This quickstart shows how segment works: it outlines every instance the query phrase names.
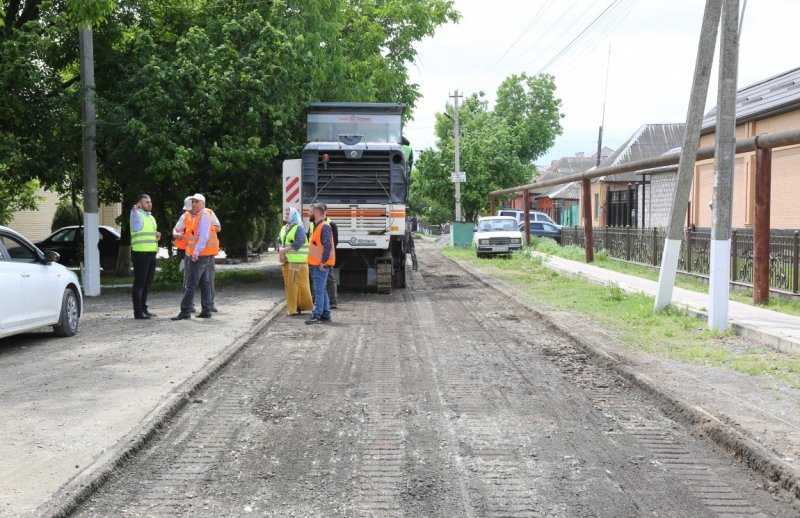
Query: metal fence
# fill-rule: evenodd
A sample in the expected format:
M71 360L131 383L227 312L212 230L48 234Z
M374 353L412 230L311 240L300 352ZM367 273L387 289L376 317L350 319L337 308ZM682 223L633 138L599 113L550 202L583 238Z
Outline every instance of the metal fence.
M660 265L666 231L658 228L649 229L622 227L600 227L593 229L595 251L606 250L611 257L631 262L656 266ZM770 289L799 294L798 278L800 271L800 231L772 231L770 238ZM710 230L698 229L685 232L682 242L678 268L683 273L701 276L708 276L710 272ZM753 284L753 242L752 231L744 229L733 230L731 242L731 281L743 284ZM585 246L584 233L582 227L562 227L562 245L570 245Z

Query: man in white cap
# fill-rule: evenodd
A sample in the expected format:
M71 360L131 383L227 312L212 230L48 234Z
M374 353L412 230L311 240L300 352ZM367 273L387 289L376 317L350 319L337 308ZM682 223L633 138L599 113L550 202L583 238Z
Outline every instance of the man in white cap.
M198 210L197 207L192 207L192 196L187 196L184 200L183 208L184 212L172 230L179 256L183 262L182 266L184 274L184 287L187 280L187 263L190 259L186 254L186 250L189 240L186 230L191 223ZM214 262L212 261L209 270L212 298L212 312L218 312L215 303L214 270ZM211 213L214 227L217 233L221 231L221 223L212 209ZM192 311L194 314L195 310L193 307Z
M198 193L191 197L193 217L190 224L186 224L186 233L189 237L186 251L188 259L187 266L186 282L184 286L184 294L181 304L180 313L172 320L182 320L191 318L191 312L194 302L195 289L200 286L202 311L198 314L198 318L211 318L213 303L209 269L219 251L219 242L211 211L205 208L205 197Z

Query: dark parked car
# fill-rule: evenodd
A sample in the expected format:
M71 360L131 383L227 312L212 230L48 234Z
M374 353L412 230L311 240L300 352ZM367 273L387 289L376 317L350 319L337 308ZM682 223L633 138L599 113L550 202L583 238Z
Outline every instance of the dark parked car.
M60 257L59 263L70 266L76 266L80 263L83 252L83 228L76 225L61 228L43 240L35 244L42 251L53 251L58 253ZM100 251L100 262L103 269L107 270L115 267L119 248L120 234L114 227L100 226L98 247Z
M537 222L531 221L530 226L531 236L553 238L557 243L561 244L561 229L555 225L544 222ZM524 224L520 223L518 226L519 230L524 233Z

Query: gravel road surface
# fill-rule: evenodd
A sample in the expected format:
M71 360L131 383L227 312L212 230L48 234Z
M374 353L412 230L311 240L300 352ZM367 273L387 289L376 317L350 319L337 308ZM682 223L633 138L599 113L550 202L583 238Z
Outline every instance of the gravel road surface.
M459 517L507 516L602 517L639 516L798 516L797 502L771 490L769 483L705 440L693 437L619 377L595 366L569 339L522 307L440 259L433 251L421 249L421 270L409 276L409 287L389 295L343 293L332 324L306 326L296 318L280 316L159 433L157 438L75 512L76 516L382 516Z
M182 383L207 364L284 298L277 264L268 281L255 286L241 286L218 289L217 296L220 311L213 319L172 322L169 317L178 314L180 297L178 293L155 293L150 296L150 308L159 318L147 321L133 320L130 295L127 291L105 291L99 298L85 298L86 308L77 336L65 339L54 338L49 329L0 339L0 454L0 516L39 516L37 509L63 486L88 474L143 422L153 415L169 397L179 393Z

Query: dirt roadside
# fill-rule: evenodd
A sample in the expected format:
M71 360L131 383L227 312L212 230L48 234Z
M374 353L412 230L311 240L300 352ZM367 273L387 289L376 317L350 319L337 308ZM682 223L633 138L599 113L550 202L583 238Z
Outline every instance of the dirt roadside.
M764 376L750 376L723 368L685 364L629 348L586 318L570 312L560 311L530 297L521 286L511 286L472 264L457 261L443 256L444 260L453 262L482 282L526 306L576 342L600 364L623 376L648 394L672 417L688 426L696 436L709 438L756 471L763 474L778 486L800 500L800 390L788 383ZM740 337L725 338L729 346L754 350L770 348Z
M221 311L210 320L171 322L170 317L178 313L179 293L158 293L151 295L149 307L159 317L149 321L133 320L129 291L107 291L98 298L86 299L86 308L78 335L68 339L56 339L46 332L30 333L0 340L0 434L4 439L0 445L0 516L30 516L55 495L60 499L68 497L105 462L114 457L118 449L133 441L143 425L157 418L181 397L188 383L239 341L245 340L255 324L264 319L283 302L283 290L277 265L265 265L268 280L261 284L217 289L217 305Z

